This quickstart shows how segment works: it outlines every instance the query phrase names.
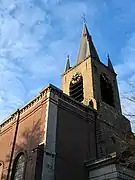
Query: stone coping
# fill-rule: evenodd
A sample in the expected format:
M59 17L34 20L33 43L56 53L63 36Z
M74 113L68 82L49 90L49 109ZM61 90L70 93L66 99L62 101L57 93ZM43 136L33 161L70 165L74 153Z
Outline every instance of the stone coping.
M86 161L85 162L85 166L90 170L96 169L104 166L107 165L111 164L116 163L117 157L118 157L116 152L112 153L106 157L105 157L91 161L92 160Z
M29 103L27 103L20 108L15 111L3 121L1 122L0 127L3 127L10 122L15 118L19 110L21 115L22 114L27 111L27 110L33 106L43 98L43 95L44 97L47 91L49 86L47 86L47 87L42 89L41 92L34 97L29 101L27 102Z
M49 85L44 88L34 97L27 103L23 106L15 111L3 121L1 122L0 127L1 128L8 124L8 123L12 122L15 117L16 117L19 109L20 113L21 114L22 114L32 107L40 101L41 101L43 97L46 97L44 96L48 94L46 93L50 91L54 94L58 95L58 97L73 105L82 110L85 111L87 110L88 112L88 109L93 111L95 112L97 111L93 109L75 100L66 94L60 89L51 84L47 84Z

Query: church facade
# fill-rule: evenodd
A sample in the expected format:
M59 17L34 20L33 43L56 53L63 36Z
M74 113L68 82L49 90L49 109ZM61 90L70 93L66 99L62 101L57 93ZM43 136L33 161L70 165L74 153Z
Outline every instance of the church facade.
M50 84L46 87L35 97L28 103L8 117L0 126L0 179L5 180L70 180L93 180L122 179L133 180L135 176L135 172L130 168L126 168L117 161L117 156L121 151L121 142L126 134L132 135L131 126L129 120L125 117L122 114L116 75L113 66L109 57L108 58L108 66L104 65L100 60L87 28L86 24L84 24L81 39L79 52L75 66L71 67L69 57L67 60L65 71L62 76L62 90Z

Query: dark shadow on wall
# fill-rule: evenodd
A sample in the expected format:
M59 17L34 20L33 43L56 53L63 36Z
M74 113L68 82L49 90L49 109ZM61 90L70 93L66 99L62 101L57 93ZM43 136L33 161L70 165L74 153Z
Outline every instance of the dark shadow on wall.
M7 171L4 170L5 174L3 172L2 179L3 180L15 180L13 176L18 172L14 172L16 171L16 166L15 162L17 162L16 159L17 156L21 153L24 155L25 159L25 164L23 174L23 180L25 179L26 180L30 178L36 180L40 180L41 178L42 163L43 157L44 144L41 143L43 138L44 132L43 127L42 129L43 125L41 122L41 119L39 119L39 120L35 122L33 120L33 123L32 128L27 127L24 132L23 131L20 135L19 130L19 126L22 124L19 124L16 138L17 141L15 142L14 147L13 158L11 164L10 173L9 173L11 176L11 179L9 175L8 179L7 178ZM8 165L9 166L11 159L11 150L8 154L6 158L6 162L3 163ZM19 142L18 140L19 138ZM11 141L13 142L13 140ZM13 145L13 143L11 144Z

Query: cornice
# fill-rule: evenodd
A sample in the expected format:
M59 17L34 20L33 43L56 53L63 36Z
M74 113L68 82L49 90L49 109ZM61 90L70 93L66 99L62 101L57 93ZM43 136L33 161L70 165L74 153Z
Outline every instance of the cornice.
M47 96L47 93L50 92L53 94L57 95L59 98L69 103L79 109L83 111L87 111L92 110L90 111L96 112L96 110L89 108L85 105L79 102L78 102L66 94L60 89L51 84L49 84L49 85L42 89L40 93L33 98L26 104L19 109L20 113L20 115L24 114L28 110L39 102L46 96ZM4 127L15 120L17 115L18 110L14 112L8 117L0 124L0 129ZM48 97L53 99L53 96L51 97L52 96ZM55 101L55 98L54 99Z
M49 89L50 85L48 85L48 86L42 89L40 93L33 98L26 104L19 109L20 113L20 114L24 114L25 112L35 105L44 98L47 93ZM0 129L4 127L6 127L4 126L10 123L14 120L16 119L17 114L18 110L17 110L14 112L8 117L0 124Z

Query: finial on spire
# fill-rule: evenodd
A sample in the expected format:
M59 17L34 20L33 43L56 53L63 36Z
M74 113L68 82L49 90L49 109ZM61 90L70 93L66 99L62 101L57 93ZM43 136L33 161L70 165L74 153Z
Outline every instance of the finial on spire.
M111 61L110 58L109 54L107 55L108 61L108 68L113 72L115 72Z
M83 22L85 25L87 22L85 13L84 12L82 16Z
M110 57L108 53L107 57L109 61L110 59Z
M69 55L67 55L67 60L66 65L65 72L71 68L70 65Z

